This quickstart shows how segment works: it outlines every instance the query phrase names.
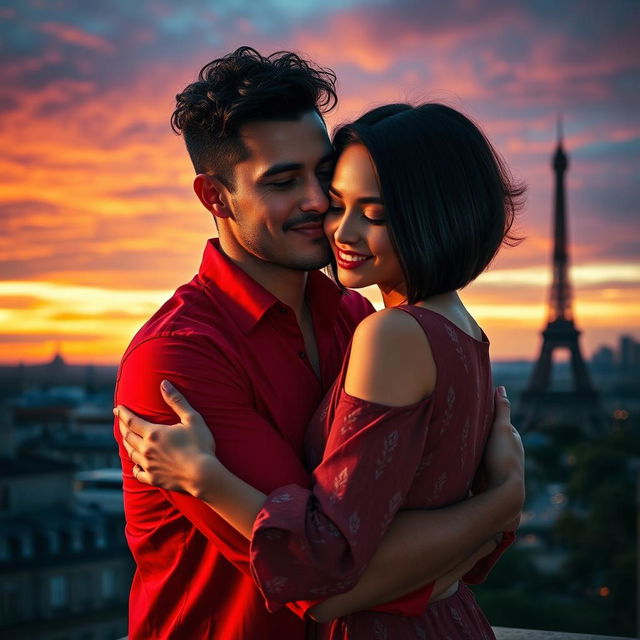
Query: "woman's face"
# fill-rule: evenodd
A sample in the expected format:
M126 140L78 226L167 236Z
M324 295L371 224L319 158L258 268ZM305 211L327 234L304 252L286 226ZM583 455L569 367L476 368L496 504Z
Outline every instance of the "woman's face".
M347 147L338 158L330 190L330 207L325 217L324 228L337 262L339 280L345 287L356 288L377 284L384 294L404 290L404 275L388 234L385 215L373 162L365 146L360 144L354 144Z

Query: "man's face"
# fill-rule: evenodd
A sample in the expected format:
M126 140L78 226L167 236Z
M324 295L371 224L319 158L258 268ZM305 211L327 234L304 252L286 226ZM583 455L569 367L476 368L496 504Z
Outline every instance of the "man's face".
M243 142L249 152L249 157L234 167L234 190L225 192L233 216L220 220L219 229L223 248L228 255L247 267L265 262L290 269L307 271L325 266L329 261L331 251L323 231L323 217L328 207L327 193L333 170L334 156L324 123L316 112L308 112L297 120L277 121L261 121L245 124L240 131Z

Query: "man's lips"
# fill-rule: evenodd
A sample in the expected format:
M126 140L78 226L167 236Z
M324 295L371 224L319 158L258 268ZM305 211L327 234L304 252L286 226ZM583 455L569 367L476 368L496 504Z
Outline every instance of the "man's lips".
M354 269L360 266L373 257L371 256L351 251L343 250L339 248L336 248L336 260L339 267L345 269Z
M311 222L300 224L290 227L289 231L294 231L303 235L312 237L316 237L324 234L323 225L322 221L314 221L316 222Z

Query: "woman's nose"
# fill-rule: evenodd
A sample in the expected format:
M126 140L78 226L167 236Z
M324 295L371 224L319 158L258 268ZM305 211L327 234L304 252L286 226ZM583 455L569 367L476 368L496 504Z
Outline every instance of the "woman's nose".
M340 220L338 225L333 234L334 240L337 244L352 245L356 244L359 239L359 234L357 229L357 225L354 219L354 216L345 211Z

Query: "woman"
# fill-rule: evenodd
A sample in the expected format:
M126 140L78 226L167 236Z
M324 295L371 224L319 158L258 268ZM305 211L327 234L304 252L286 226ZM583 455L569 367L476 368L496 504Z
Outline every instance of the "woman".
M324 228L334 253L336 277L344 287L379 286L386 309L367 317L356 330L340 374L309 426L306 447L309 467L314 469L312 490L290 485L265 496L227 471L216 458L211 434L198 415L172 402L177 414L187 416L188 425L178 425L173 445L167 441L153 462L142 454L141 438L125 427L130 412L119 406L121 429L140 481L190 492L202 499L252 541L252 571L271 609L293 600L321 598L345 591L357 582L398 509L436 508L462 500L469 494L489 433L493 415L493 390L486 337L456 294L487 267L503 242L511 240L510 231L523 189L512 184L504 167L483 134L465 116L442 104L390 105L376 109L337 132L334 142L339 155L330 192L331 202ZM410 618L383 611L362 611L334 621L322 631L329 638L495 637L467 587L456 582L470 567L462 567L443 580L452 583L445 596ZM322 620L322 602L310 610ZM163 395L173 396L169 385Z

